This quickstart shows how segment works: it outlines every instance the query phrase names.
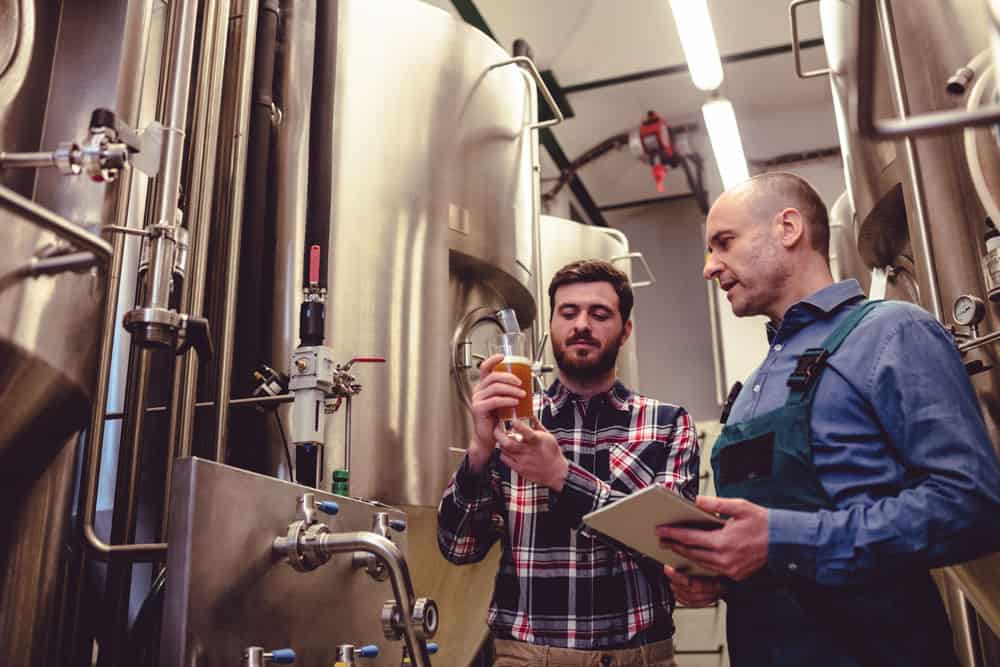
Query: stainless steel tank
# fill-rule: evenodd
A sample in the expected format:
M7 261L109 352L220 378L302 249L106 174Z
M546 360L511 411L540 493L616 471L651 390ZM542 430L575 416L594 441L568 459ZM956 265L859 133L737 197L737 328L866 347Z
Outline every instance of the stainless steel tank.
M870 267L875 259L912 255L911 269L919 288L916 300L950 326L952 303L961 294L986 295L982 263L985 212L973 189L963 152L961 130L888 142L860 139L856 112L859 78L874 77L876 118L881 119L963 107L966 99L947 93L949 78L989 45L986 3L976 0L901 0L879 2L879 29L875 73L859 73L856 59L860 0L822 0L824 38L831 61L834 90L849 185L861 223L858 236L859 250ZM993 632L1000 634L1000 555L955 567L945 580L956 581ZM1000 444L1000 378L994 369L971 378L995 448ZM979 359L995 369L997 360L995 346L984 346L968 354L967 360ZM982 329L996 331L1000 323L995 307L989 307ZM956 626L956 637L961 640L962 629Z
M291 96L279 134L278 255L273 362L283 368L298 341L297 316L301 295L302 228L307 218L329 220L329 236L323 240L327 286L326 342L343 363L356 356L383 356L387 363L353 368L364 388L351 402L351 493L404 507L410 521L408 555L416 589L439 600L442 612L440 663L467 664L485 635L485 617L496 561L459 569L447 564L437 550L435 509L457 459L448 448L465 448L469 422L452 371L454 337L469 313L515 307L523 328L535 321L534 229L536 188L532 171L534 82L515 64L501 65L511 57L479 31L424 3L339 0L312 11L298 4L285 18L295 40L284 53L283 68L318 82L309 101L301 87ZM345 414L343 409L328 418L323 485L328 489L332 469L344 467ZM311 170L301 147L322 142L325 158ZM314 73L308 53L313 21L317 57ZM309 208L302 207L308 189Z
M91 232L112 219L119 188L92 183L84 177L68 178L52 170L0 170L0 183L13 189L0 192L0 355L0 407L5 415L0 435L0 661L5 664L49 665L61 661L60 618L71 546L68 542L77 442L74 434L85 425L94 384L102 310L106 296L106 267L111 248ZM91 111L99 106L121 110L131 94L131 40L57 40L56 35L90 35L96 18L107 34L122 35L138 30L146 3L107 2L100 9L76 3L31 0L0 3L0 151L40 151L86 137ZM94 249L100 260L93 268L33 278L16 276L29 262L66 249ZM35 201L19 200L17 192Z
M587 226L573 221L551 216L541 216L540 224L542 277L543 293L539 295L540 326L547 332L551 314L551 304L548 299L547 288L554 274L562 267L571 262L583 259L602 259L612 263L632 278L632 264L642 253L631 254L627 237L617 229ZM640 390L637 354L636 329L633 334L620 351L617 366L618 377L627 386L636 391ZM554 366L555 362L552 352L551 344L547 344L544 353L545 363ZM550 376L547 383L555 378Z

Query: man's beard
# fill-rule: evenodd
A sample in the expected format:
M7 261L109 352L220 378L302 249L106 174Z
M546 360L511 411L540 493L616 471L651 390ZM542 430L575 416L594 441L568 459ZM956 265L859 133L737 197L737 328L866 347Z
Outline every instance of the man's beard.
M584 359L577 358L567 352L566 346L574 342L592 340L592 338L570 337L564 345L553 340L553 353L557 364L561 372L571 380L584 381L590 380L604 376L615 367L616 362L619 351L624 341L624 330L616 339L609 341L608 345L596 356L589 356Z

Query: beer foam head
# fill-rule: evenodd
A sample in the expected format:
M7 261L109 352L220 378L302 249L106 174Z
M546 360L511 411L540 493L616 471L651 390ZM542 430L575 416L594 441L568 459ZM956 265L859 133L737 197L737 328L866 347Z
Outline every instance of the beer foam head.
M515 355L511 355L509 356L505 356L502 363L507 364L521 364L529 366L529 367L533 365L533 361L527 357L523 356Z

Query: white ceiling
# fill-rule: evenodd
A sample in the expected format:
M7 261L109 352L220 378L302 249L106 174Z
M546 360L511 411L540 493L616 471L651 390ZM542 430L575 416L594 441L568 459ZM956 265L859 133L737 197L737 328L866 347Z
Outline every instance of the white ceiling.
M551 70L563 88L685 64L668 0L472 0L499 43L509 51L515 38L527 39L540 70ZM744 137L749 158L768 158L777 154L821 148L835 143L829 85L825 77L803 80L796 77L791 52L724 64L725 79L720 92L733 102L744 136L753 119L780 112L795 125L795 110L800 109L803 123L821 126L814 137L808 131L795 133L792 147L786 137ZM700 107L709 95L695 88L685 68L676 73L570 93L566 96L576 116L552 129L570 161L604 139L639 125L647 110L655 110L672 125L700 122ZM728 56L791 44L787 0L708 0L720 53ZM623 150L606 155L581 169L578 176L599 206L688 192L685 179L678 174L668 174L666 193L655 192L648 167ZM821 35L816 4L800 9L800 40L815 39ZM820 47L803 51L806 68L824 66L825 58ZM558 169L543 151L543 177L558 176ZM438 6L456 14L450 0L428 0ZM705 138L693 135L691 145L706 152ZM780 146L780 150L766 151L770 145ZM780 127L767 132L781 134Z

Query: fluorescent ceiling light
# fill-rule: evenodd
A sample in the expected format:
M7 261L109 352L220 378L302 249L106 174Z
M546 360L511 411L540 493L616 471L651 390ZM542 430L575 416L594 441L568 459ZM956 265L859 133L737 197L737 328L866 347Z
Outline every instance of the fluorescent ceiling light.
M692 79L695 86L702 90L711 91L717 89L722 83L723 73L720 57L706 0L669 0L677 30Z
M730 101L724 98L716 98L705 103L702 108L703 115L715 158L723 183L723 188L727 190L733 186L748 179L749 174L733 107Z

